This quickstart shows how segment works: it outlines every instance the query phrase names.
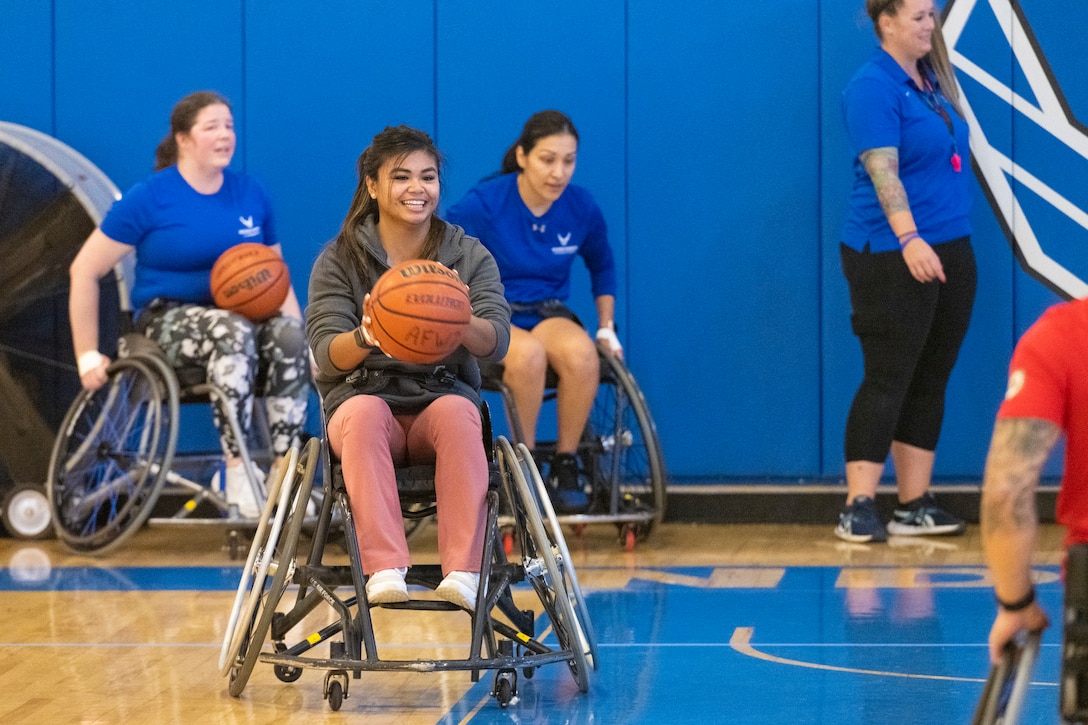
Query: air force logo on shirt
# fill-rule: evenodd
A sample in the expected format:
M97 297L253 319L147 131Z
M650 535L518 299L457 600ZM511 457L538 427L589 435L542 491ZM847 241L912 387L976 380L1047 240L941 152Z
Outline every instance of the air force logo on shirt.
M238 217L243 227L238 230L238 234L244 238L248 239L256 237L261 234L261 229L260 225L254 226L253 217L249 216L247 217Z
M559 243L559 246L553 246L552 249L553 254L561 255L568 254L572 254L578 251L580 245L570 245L572 234L569 232L564 235L556 233L556 237Z

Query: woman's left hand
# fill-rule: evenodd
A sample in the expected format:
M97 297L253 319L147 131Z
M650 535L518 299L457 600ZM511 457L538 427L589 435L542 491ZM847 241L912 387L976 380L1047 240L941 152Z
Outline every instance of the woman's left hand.
M940 258L928 243L919 237L914 237L902 250L904 259L912 276L921 283L926 283L937 279L943 284L946 280Z
M599 347L618 358L623 359L623 348L614 330L610 327L601 327L596 334L596 342Z

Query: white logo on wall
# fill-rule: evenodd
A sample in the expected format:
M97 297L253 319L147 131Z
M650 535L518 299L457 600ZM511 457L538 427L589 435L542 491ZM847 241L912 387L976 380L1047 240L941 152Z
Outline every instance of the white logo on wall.
M249 216L247 217L238 217L242 225L242 228L238 230L238 234L245 238L252 238L258 236L261 232L261 226L254 226L253 217Z
M560 246L553 246L551 251L555 254L572 254L578 251L578 245L572 246L568 246L572 236L572 232L568 232L566 235L556 234L556 236Z
M1088 173L1088 137L1084 124L1075 118L1018 0L948 0L943 25L945 38L964 93L964 111L970 128L972 155L979 179L1021 265L1033 276L1067 299L1088 296L1088 271L1083 246L1088 240L1088 203L1078 204L1074 197L1082 193ZM1066 27L1080 27L1076 19L1066 17L1077 4L1033 3L1032 12L1061 12ZM1084 269L1083 275L1070 267Z

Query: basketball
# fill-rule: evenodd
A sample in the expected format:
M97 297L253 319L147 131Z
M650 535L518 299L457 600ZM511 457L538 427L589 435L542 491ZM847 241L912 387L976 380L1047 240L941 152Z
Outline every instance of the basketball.
M426 364L437 362L447 357L461 344L469 322L471 311L467 288L455 273L440 263L426 260L409 260L393 267L383 274L371 290L370 307L371 331L385 353L402 361Z
M226 250L216 261L211 272L210 285L213 298L217 307L240 314L254 322L260 322L274 316L279 310L287 296L290 286L289 271L285 262L272 248L263 244L250 242L239 244Z

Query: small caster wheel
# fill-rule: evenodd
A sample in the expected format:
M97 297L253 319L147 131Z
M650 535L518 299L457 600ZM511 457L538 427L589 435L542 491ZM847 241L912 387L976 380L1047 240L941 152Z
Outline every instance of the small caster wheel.
M511 670L500 670L496 675L493 693L501 708L505 709L513 700L517 693L516 686L516 673Z
M347 690L347 674L342 671L331 671L326 674L325 683L325 698L328 700L330 708L334 712L339 710L344 700L348 695Z
M335 712L341 708L343 700L343 692L341 684L337 681L330 682L329 690L327 694L327 698L329 702L330 709Z
M45 538L52 533L52 508L46 492L42 487L26 483L16 485L3 499L1 515L4 527L11 536L18 539L33 540Z
M299 667L295 667L287 665L274 665L274 674L279 680L285 683L291 683L297 681L302 675L303 669Z

